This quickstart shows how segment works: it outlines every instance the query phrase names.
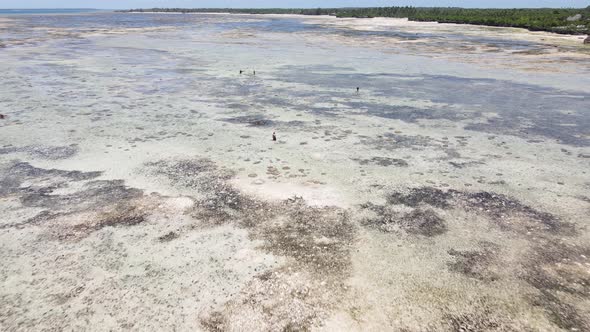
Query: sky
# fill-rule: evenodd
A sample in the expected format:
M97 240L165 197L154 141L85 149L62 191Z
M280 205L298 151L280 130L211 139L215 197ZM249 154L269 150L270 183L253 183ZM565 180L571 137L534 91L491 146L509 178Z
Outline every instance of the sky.
M365 0L361 1L357 0L0 0L0 8L89 8L112 9L138 8L169 7L195 8L200 7L222 8L227 7L257 8L262 7L312 8L319 7L360 7L383 6L433 6L444 7L448 6L461 7L492 7L503 8L526 7L585 7L590 6L590 0Z

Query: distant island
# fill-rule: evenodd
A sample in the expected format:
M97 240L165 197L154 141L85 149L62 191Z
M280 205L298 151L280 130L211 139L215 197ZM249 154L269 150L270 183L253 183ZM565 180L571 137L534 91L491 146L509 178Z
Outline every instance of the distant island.
M120 12L168 12L191 13L226 13L249 14L289 14L312 15L330 15L338 17L349 17L364 18L383 17L406 18L413 21L484 25L488 26L511 27L523 28L533 31L545 31L563 34L588 34L590 29L590 6L583 8L498 9L470 9L450 7L444 8L409 7L340 8L293 9L275 8L262 9L214 8L167 8L133 9Z

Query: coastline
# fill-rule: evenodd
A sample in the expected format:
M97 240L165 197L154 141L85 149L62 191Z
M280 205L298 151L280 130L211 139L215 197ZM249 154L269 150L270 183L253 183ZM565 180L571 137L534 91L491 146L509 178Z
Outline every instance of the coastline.
M481 27L503 29L510 29L521 30L533 33L547 33L553 35L558 35L578 37L586 36L590 38L590 32L583 34L561 33L553 31L545 30L531 29L520 27L496 25L474 24L470 23L452 22L425 21L421 20L412 20L406 17L405 18L389 17L339 17L332 15L315 15L293 14L289 14L271 13L267 14L263 13L246 13L224 12L181 12L137 11L113 11L116 13L143 14L163 14L186 15L222 15L245 16L285 17L302 18L333 18L337 20L373 20L377 19L396 20L404 20L411 23L428 23L440 25Z

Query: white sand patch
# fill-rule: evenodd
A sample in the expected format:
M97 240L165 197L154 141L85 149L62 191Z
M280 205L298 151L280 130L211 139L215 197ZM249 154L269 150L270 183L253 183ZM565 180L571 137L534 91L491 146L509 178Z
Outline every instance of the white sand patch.
M293 182L278 182L270 180L255 179L249 178L235 178L232 182L241 190L248 194L254 195L262 199L274 201L287 199L296 197L301 197L305 200L307 204L314 206L330 206L347 207L349 204L336 189L324 184L319 181L309 180L301 183Z

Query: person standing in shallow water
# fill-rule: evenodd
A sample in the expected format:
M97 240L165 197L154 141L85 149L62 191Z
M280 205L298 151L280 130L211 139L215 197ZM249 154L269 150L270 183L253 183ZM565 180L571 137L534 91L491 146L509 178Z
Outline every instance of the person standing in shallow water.
M272 140L275 141L277 140L276 136L276 132L273 132L272 136Z

